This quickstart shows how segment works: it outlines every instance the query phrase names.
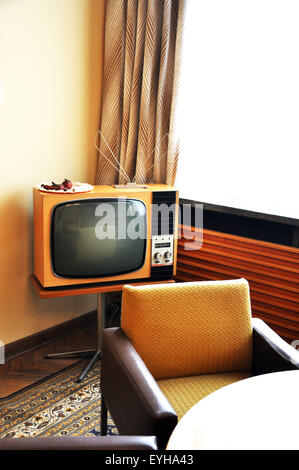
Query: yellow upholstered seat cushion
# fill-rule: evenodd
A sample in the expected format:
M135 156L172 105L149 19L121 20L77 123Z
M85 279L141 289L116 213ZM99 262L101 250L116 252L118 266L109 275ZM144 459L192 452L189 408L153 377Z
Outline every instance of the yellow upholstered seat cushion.
M192 282L142 286L125 286L123 292L121 326L150 371L156 379L234 371L249 371L251 367L252 333L249 287L245 278L236 280Z
M158 384L177 414L179 419L193 406L200 400L214 391L225 386L237 381L250 377L252 375L247 372L229 372L231 373L214 374L195 376L184 377L180 378L159 380Z

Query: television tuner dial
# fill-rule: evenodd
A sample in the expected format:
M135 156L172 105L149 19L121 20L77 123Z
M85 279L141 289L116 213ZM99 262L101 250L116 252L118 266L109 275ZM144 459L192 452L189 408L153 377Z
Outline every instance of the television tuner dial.
M159 266L168 266L173 263L174 253L174 238L173 234L165 234L161 235L154 235L152 238L152 267Z

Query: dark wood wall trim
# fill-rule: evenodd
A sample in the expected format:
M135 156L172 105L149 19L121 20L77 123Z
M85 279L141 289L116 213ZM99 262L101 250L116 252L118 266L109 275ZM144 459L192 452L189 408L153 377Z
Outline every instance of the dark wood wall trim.
M87 313L63 323L60 324L13 342L5 345L5 360L7 361L25 353L40 347L49 343L59 336L68 333L70 333L76 329L84 327L96 321L96 310Z
M188 227L184 227L184 233L178 244L178 260L176 280L183 281L232 279L242 277L248 280L250 287L253 316L261 318L279 334L289 340L299 339L299 248L281 245L239 236L203 229L203 246L198 245L195 250L185 250L186 243L191 243L188 239L196 232L200 233L200 229Z

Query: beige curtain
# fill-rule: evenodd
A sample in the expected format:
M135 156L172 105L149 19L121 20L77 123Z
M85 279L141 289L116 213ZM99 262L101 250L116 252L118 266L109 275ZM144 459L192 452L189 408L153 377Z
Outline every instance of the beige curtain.
M124 183L129 180L139 183L161 183L174 184L178 157L178 144L176 136L175 114L179 72L181 42L185 0L106 0L105 46L102 113L101 123L97 139L97 146L99 150L96 184Z

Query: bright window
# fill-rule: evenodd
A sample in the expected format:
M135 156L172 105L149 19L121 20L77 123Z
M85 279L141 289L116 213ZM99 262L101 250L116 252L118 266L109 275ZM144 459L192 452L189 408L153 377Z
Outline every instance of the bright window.
M299 172L299 1L293 0L188 0L183 55L181 89L179 104L179 132L181 136L181 150L176 184L181 197L209 203L295 218L299 218L298 178Z

